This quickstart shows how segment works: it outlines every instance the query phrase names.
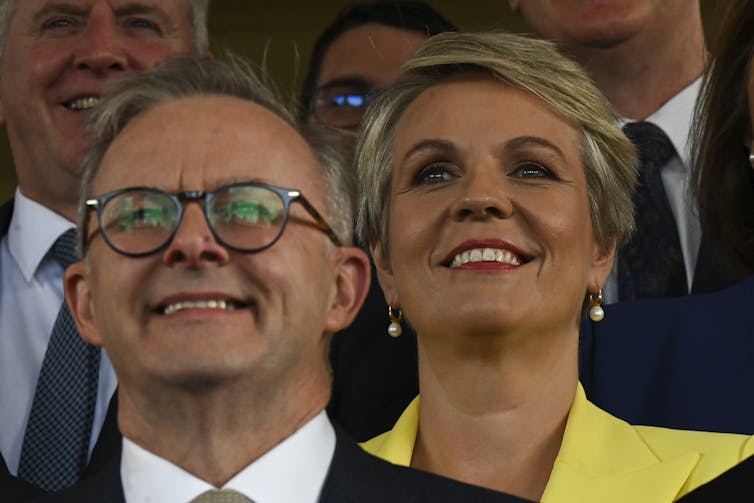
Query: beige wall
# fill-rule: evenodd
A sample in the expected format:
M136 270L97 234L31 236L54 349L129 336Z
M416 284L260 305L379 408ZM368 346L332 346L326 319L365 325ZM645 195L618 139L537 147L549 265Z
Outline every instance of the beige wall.
M246 0L213 0L210 16L210 27L213 49L218 52L228 49L238 52L260 64L266 60L266 65L284 90L293 95L297 93L305 75L311 46L322 28L329 23L339 10L355 2L346 0L277 0L270 2ZM472 31L495 29L504 29L512 31L525 31L525 26L519 17L511 14L505 0L429 0L430 4L463 30ZM7 199L15 188L12 160L4 129L0 137L0 201ZM717 19L714 0L701 0L708 32L715 33Z

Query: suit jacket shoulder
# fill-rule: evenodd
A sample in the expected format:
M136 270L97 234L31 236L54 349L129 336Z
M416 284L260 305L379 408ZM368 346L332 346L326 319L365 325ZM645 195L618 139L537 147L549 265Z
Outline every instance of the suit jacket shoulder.
M463 502L487 503L498 502L519 503L529 501L509 495L465 484L432 474L391 464L366 453L340 430L336 430L337 436L335 453L320 498L320 503L352 502L367 503L387 502L428 503L436 503L440 501L444 503Z
M13 212L14 201L15 200L11 199L0 205L0 238L6 235L8 231L10 224L11 219Z
M621 303L605 307L605 318L597 323L586 320L582 325L580 348L580 376L589 400L614 415L631 423L695 430L750 434L754 433L754 402L744 399L754 378L754 308L754 275L725 290L709 294Z

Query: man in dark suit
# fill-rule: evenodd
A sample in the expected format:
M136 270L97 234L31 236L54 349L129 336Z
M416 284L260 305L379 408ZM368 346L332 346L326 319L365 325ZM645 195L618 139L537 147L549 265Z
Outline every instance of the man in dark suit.
M64 263L56 257L54 243L74 226L80 177L78 168L87 140L83 116L119 78L154 66L172 57L206 53L208 41L206 22L209 0L0 0L0 120L7 128L19 186L13 199L0 207L0 365L0 455L12 475L19 475L49 490L57 490L77 480L100 439L98 449L105 458L117 437L99 432L116 432L115 425L105 424L109 402L117 384L107 354L84 347L91 357L88 383L94 394L84 410L72 411L75 399L50 406L46 399L57 394L39 391L44 375L52 382L66 379L66 372L79 370L80 364L64 355L66 344L56 345L53 335L56 319L62 312ZM68 476L50 479L38 459L48 460L51 466L67 467ZM78 438L66 440L70 433L60 425L70 423L73 417L81 417L84 425ZM71 455L57 443L60 436L70 444Z
M94 143L84 166L79 247L83 260L69 267L65 276L66 298L83 339L108 351L119 379L118 422L123 438L120 459L69 493L50 497L47 501L165 501L190 501L206 492L231 491L253 501L277 500L288 501L506 501L507 496L422 473L402 470L368 456L332 426L324 411L330 395L331 378L326 358L330 335L352 321L366 294L369 281L369 259L361 249L351 245L351 173L328 143L314 132L300 133L292 116L243 64L198 59L178 61L148 74L135 75L100 103L93 118Z

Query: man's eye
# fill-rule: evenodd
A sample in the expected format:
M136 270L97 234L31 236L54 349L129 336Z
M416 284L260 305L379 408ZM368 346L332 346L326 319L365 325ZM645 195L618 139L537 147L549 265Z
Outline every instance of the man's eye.
M168 219L163 211L158 208L140 208L120 216L118 220L118 224L121 229L126 230L137 228L146 228L165 227Z
M139 29L145 29L154 31L161 34L162 30L158 24L148 19L142 18L131 18L126 21L126 26L130 28Z
M234 222L256 224L260 222L269 225L279 217L280 211L267 205L257 202L246 202L240 201L238 202L232 202L226 205L222 210L222 214L226 222Z
M55 17L57 18L52 18L44 22L43 27L45 29L53 29L51 30L59 29L63 29L72 27L76 24L73 19L66 17Z

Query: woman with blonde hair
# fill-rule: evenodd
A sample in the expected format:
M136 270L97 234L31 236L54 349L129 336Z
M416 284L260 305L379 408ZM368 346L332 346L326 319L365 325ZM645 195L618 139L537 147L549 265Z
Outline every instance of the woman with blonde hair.
M362 241L369 244L389 307L391 335L399 333L401 316L417 331L420 395L405 411L392 430L366 443L365 449L385 459L531 499L546 501L672 501L714 477L754 451L748 437L631 426L589 403L578 381L578 332L583 310L596 320L602 316L601 289L612 267L616 246L628 237L633 225L631 194L635 181L636 151L617 126L616 114L578 66L560 55L550 43L507 34L443 34L432 38L406 65L397 83L374 100L364 122L355 157L361 191L358 226Z

